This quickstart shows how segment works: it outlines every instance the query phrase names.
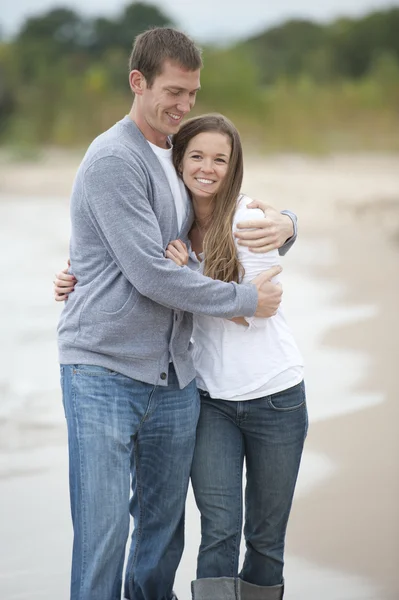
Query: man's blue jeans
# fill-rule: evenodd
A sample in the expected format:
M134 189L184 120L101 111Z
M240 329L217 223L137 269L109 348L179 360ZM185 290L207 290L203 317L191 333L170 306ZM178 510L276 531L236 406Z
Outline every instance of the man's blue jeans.
M243 581L260 586L277 586L283 584L284 546L286 529L290 511L308 424L304 382L274 395L254 400L237 402L211 399L208 394L201 393L201 411L197 431L197 438L192 470L192 483L197 504L201 514L201 528L202 536L197 567L197 578L237 577L242 524L242 481L244 456L246 465L245 520L244 532L246 544L246 554L242 570L239 576Z
M122 573L129 528L129 506L131 477L133 494L130 503L130 511L135 521L125 580L124 595L128 600L170 600L176 571L182 554L184 543L184 509L195 440L195 433L199 412L199 396L194 381L183 390L179 390L173 366L170 366L168 387L159 387L137 381L99 366L77 365L62 365L61 372L64 407L68 426L71 508L74 531L71 588L71 600L121 600Z

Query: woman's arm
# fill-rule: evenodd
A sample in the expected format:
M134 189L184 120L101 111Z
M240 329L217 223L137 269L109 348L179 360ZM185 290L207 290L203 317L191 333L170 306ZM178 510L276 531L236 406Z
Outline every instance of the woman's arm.
M244 269L244 282L247 283L251 281L261 273L280 264L280 257L277 249L272 249L262 252L255 252L249 247L242 245L236 239L237 256L240 263ZM268 221L262 209L250 208L242 202L235 215L233 225L233 232L235 232L238 223L242 223L249 220L249 214L252 219L259 222ZM251 327L263 327L267 324L267 319L263 319L251 317L242 319ZM270 280L274 283L279 284L277 276Z

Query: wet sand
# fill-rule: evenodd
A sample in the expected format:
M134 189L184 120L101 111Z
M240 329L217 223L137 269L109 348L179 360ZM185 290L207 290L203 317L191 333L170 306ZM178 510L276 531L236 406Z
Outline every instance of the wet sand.
M287 205L299 214L301 235L296 247L284 260L286 312L307 362L307 388L311 425L288 533L286 562L287 600L392 600L399 597L399 579L396 565L399 558L399 521L397 503L399 488L399 451L396 370L398 347L399 165L398 157L329 157L313 160L295 156L248 160L244 190L254 197L268 197L279 209ZM56 154L45 164L23 165L0 163L0 228L5 250L0 257L0 275L4 286L0 301L0 325L2 330L0 389L0 597L5 600L68 598L71 533L68 499L66 437L58 383L55 329L60 307L51 300L52 273L62 267L66 257L69 232L67 197L77 160L76 156ZM175 583L180 600L189 599L189 583L195 572L195 557L199 541L199 524L191 494L188 501L186 550Z
M397 568L399 556L399 514L398 509L399 483L399 439L398 432L399 410L397 386L399 318L398 313L399 287L399 247L377 235L375 229L367 226L355 231L349 226L344 226L338 237L338 260L336 266L323 273L333 280L339 280L344 287L340 302L348 306L367 301L378 308L374 316L364 320L336 327L325 334L322 341L323 345L340 349L348 349L368 355L368 365L361 382L356 385L355 391L361 394L383 393L383 402L353 413L335 417L312 425L307 445L307 451L320 453L334 461L336 468L332 476L317 487L310 495L297 498L291 520L288 545L294 554L304 557L321 566L327 566L366 578L378 585L380 594L369 598L393 599L399 597L399 576ZM347 597L344 586L336 599ZM343 362L339 368L346 369L351 366Z

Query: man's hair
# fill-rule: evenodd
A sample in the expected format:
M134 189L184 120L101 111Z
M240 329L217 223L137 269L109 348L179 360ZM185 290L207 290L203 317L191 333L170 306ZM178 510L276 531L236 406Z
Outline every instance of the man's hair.
M172 28L161 27L150 29L138 35L135 40L129 63L129 71L136 70L140 71L145 78L148 86L151 87L156 77L162 73L164 62L168 60L177 64L181 67L189 71L194 71L202 68L201 51L188 36Z

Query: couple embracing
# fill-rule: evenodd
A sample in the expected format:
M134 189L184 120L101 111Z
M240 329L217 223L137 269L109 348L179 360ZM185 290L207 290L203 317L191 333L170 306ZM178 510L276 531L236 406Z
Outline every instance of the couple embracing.
M241 192L243 160L240 136L232 123L222 115L211 114L181 122L193 106L200 86L201 53L187 36L171 28L154 28L137 37L131 54L129 80L134 99L130 113L90 145L77 173L71 199L70 272L61 272L56 282L56 300L66 300L58 328L63 400L68 430L71 506L74 534L70 600L120 600L122 592L126 600L172 600L175 575L184 548L184 508L190 476L201 517L201 543L192 591L194 600L281 600L284 592L283 568L285 534L307 428L307 418L302 359L280 307L281 297L279 254L286 252L296 239L296 217L291 212L279 213L252 201ZM243 516L242 481L244 459L246 467L244 529L246 552L241 572L238 565ZM122 577L131 514L135 522L123 582Z

